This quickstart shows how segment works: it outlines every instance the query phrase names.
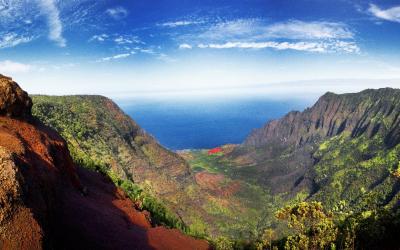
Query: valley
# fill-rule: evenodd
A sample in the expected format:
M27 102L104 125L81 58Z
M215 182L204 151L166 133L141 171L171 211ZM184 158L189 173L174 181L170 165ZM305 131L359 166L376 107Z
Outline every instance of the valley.
M14 130L22 132L8 132L1 134L5 138L22 133L22 139L15 139L16 147L2 139L3 145L19 154L29 164L33 157L27 159L19 145L28 138L23 131L39 129L46 131L48 126L55 130L65 139L69 150L62 149L68 160L67 170L73 183L60 188L63 205L55 208L54 215L66 218L60 221L64 231L56 231L53 240L69 230L80 232L89 247L98 244L103 239L92 234L95 227L113 239L116 232L125 232L117 218L112 217L87 222L88 229L79 227L73 212L79 213L86 219L95 214L100 218L105 215L102 210L118 214L110 204L97 202L110 201L130 218L133 227L139 226L135 238L142 232L152 239L162 238L177 247L170 237L182 237L181 243L196 246L200 249L208 248L207 244L216 249L247 249L290 246L299 247L301 237L306 237L308 246L315 244L335 244L341 249L348 249L347 245L378 246L383 241L390 248L394 242L394 233L400 224L397 216L400 199L400 115L400 90L387 88L340 95L329 93L325 94L311 107L302 112L294 111L278 119L267 122L263 127L256 129L240 144L229 144L211 149L185 150L173 152L161 146L154 137L145 131L110 99L100 96L32 96L32 100L22 101L28 108L9 108L10 116L14 116L14 112L21 117L22 123L13 129L13 120L3 119L2 127L4 131ZM313 238L308 238L308 230L324 230ZM43 143L47 145L46 139L35 139L28 143ZM309 216L322 219L306 225ZM9 78L4 78L4 87L15 83ZM49 149L39 154L52 155L55 149ZM56 168L60 159L49 158ZM121 238L120 244L134 244ZM129 235L135 232L127 230L125 236L132 240ZM150 242L156 249L166 247L153 245L158 241ZM102 243L101 248L108 249L109 245ZM57 226L57 222L51 222L50 228ZM114 230L107 231L108 222ZM46 233L49 228L38 228ZM44 190L39 188L39 194L43 195ZM143 241L141 248L148 247ZM29 111L32 104L32 119ZM26 126L22 119L28 119ZM91 210L96 206L102 209ZM59 243L50 241L50 245ZM39 149L33 148L35 154Z

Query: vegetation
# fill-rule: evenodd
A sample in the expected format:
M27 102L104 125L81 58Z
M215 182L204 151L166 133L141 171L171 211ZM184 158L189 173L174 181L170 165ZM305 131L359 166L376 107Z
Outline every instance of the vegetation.
M335 245L334 243L337 237L337 229L333 219L333 214L324 211L322 204L318 202L310 202L312 203L302 202L293 206L288 206L278 211L276 217L281 220L287 221L287 226L294 234L287 237L285 244L285 249L323 249L328 248L335 249Z
M266 229L263 234L257 245L259 249L398 249L398 243L397 234L400 227L400 210L394 210L381 209L349 215L345 217L340 214L326 210L320 202L302 202L291 206L287 206L277 211L276 216L280 220L285 221L289 230L286 236L280 239L276 239L276 232L272 229Z

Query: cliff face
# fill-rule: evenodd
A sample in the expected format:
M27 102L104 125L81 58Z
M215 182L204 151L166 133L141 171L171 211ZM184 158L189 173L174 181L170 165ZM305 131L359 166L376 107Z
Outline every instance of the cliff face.
M357 172L357 166L382 152L387 152L397 146L400 141L400 90L388 88L374 90L365 90L359 93L337 95L333 93L325 93L312 107L300 112L291 112L282 118L268 122L264 127L254 130L247 138L244 143L232 152L229 157L243 166L250 166L253 170L253 176L261 183L274 193L286 193L292 195L301 190L305 190L310 194L318 191L321 185L326 185L326 177L320 176L319 167L322 161L326 169L330 163L332 170L339 162L345 164L355 164L353 171ZM386 178L377 176L370 173L364 177L371 180L375 178ZM388 169L384 170L380 164L377 168L383 174L389 175ZM336 147L329 143L330 139L338 141ZM356 145L366 152L357 151ZM330 150L320 150L328 147L325 145L330 145ZM331 155L329 160L323 160L327 155ZM347 145L352 145L356 148L349 149Z
M166 229L162 227L152 228L147 215L135 209L135 205L127 197L123 191L115 187L109 179L101 174L83 169L73 163L65 141L59 134L31 116L31 101L25 92L20 89L18 85L9 78L0 76L0 227L0 249L173 249L208 249L208 244L204 241L200 241L186 236L177 230Z
M116 104L106 97L98 96L65 96L61 97L39 96L34 96L33 114L41 120L58 131L68 142L71 146L70 148L75 159L96 159L97 163L106 165L123 178L132 180L138 183L147 183L158 194L164 196L173 195L185 180L192 178L186 163L180 156L163 148L156 140L140 128L132 119L122 112Z
M178 155L164 148L150 135L144 131L112 101L106 97L98 96L33 96L33 114L47 125L57 130L66 140L74 160L80 162L85 166L96 165L105 166L120 177L134 182L163 202L171 212L175 213L190 226L193 213L203 212L202 208L194 209L200 201L195 201L187 194L187 190L195 181L185 160Z
M359 93L338 95L331 93L327 93L320 98L313 107L307 109L303 112L291 112L284 117L278 120L274 120L268 123L262 128L254 130L244 142L245 146L261 147L267 144L275 144L301 146L308 143L315 143L344 132L349 132L353 136L358 136L365 134L371 137L377 133L386 134L385 140L390 145L394 145L398 143L400 139L399 117L400 105L400 90L386 88L377 90L366 90Z

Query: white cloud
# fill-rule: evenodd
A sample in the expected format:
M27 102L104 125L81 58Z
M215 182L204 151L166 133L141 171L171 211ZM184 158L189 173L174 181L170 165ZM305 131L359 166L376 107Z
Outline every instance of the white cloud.
M96 35L92 36L89 40L89 42L94 41L102 42L106 40L109 36L106 34L99 34L101 35Z
M6 61L0 61L0 72L2 73L9 74L22 73L26 73L32 70L33 68L33 66L28 64L25 64L8 60L4 60Z
M192 46L188 44L184 43L185 44L180 44L179 47L179 49L192 49Z
M359 53L360 50L356 44L352 42L337 41L333 42L279 42L270 41L266 42L229 42L218 44L219 43L207 44L199 44L198 47L202 49L208 48L215 49L230 49L234 48L247 49L261 49L270 48L278 50L292 50L313 52L326 53L334 52L355 53Z
M40 0L39 3L43 13L47 16L47 18L49 29L49 34L48 36L50 40L54 41L61 47L65 47L66 45L66 41L64 37L62 35L63 30L63 26L61 21L60 18L60 14L54 0Z
M113 56L107 57L102 58L96 61L97 62L104 62L108 61L121 59L126 58L130 56L135 54L136 52L133 51L129 53L118 54Z
M370 4L368 11L376 17L380 19L383 19L389 21L395 22L399 22L400 24L400 6L393 7L388 9L382 9L377 6L373 4Z
M239 19L232 21L218 23L212 26L204 32L198 35L200 38L211 39L224 39L228 38L243 39L255 41L255 40L276 38L295 39L305 39L309 40L316 39L351 39L354 35L346 25L341 23L327 22L321 22L317 21L311 22L307 22L296 20L271 24L267 24L264 20L256 19Z
M128 12L125 8L118 6L118 7L107 9L106 12L108 15L114 19L119 20L124 18L128 16Z
M265 33L267 37L283 38L296 39L349 39L353 38L353 34L346 25L341 23L327 22L307 22L295 20L287 22L278 23L265 27Z
M95 35L91 37L88 41L90 42L95 41L100 42L111 41L117 44L117 45L121 45L138 44L143 43L137 36L131 35L126 35L114 34L110 35L106 34L102 33L104 34Z
M33 40L33 37L27 37L18 35L15 33L5 33L7 34L2 34L0 37L0 49L5 48L13 47L18 45L21 44L31 42L29 41Z
M354 34L348 26L342 23L314 21L312 22L306 22L298 20L268 24L264 19L239 19L231 21L220 22L192 33L184 35L179 38L181 49L190 48L185 45L190 45L186 41L190 41L190 44L197 43L199 48L227 49L231 48L248 49L257 49L272 48L278 50L292 50L325 53L337 52L350 53L359 53L360 49L355 41Z
M196 21L175 21L173 22L166 22L159 25L159 26L170 27L168 28L173 28L181 26L186 26L196 24L200 24L204 22Z
M140 49L140 52L148 54L152 54L153 55L157 53L152 49Z
M127 44L140 43L139 39L135 36L123 36L121 35L119 36L114 39L114 42L120 45L125 44Z

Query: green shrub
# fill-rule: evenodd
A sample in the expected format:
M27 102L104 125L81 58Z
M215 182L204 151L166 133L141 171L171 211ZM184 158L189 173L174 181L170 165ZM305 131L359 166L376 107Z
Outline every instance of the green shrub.
M216 250L233 250L235 242L229 238L224 236L219 236L214 242L214 246Z

